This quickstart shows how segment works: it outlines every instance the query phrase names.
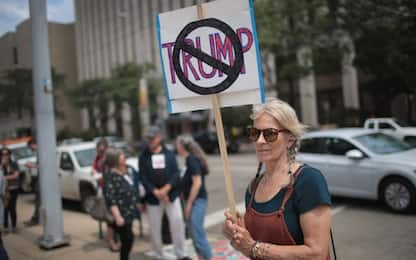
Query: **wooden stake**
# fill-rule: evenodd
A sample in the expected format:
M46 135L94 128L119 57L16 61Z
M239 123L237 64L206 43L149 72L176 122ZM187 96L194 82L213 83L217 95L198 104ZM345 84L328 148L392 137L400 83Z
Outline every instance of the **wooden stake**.
M231 214L235 220L236 218L236 208L235 195L233 189L232 178L230 173L227 149L225 138L223 125L221 113L220 109L219 98L217 94L213 94L211 97L212 105L212 109L214 113L215 118L215 122L220 151L221 156L223 163L223 167L225 182L225 186L228 202L228 206ZM198 19L204 19L205 15L204 14L204 10L200 0L197 5Z

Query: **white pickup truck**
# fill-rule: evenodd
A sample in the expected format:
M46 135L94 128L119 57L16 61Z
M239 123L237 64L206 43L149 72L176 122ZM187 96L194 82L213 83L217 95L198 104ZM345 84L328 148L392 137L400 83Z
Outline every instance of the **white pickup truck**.
M414 146L416 146L416 127L411 127L404 123L399 121L394 118L368 118L364 124L364 128L376 130L387 134L393 136Z

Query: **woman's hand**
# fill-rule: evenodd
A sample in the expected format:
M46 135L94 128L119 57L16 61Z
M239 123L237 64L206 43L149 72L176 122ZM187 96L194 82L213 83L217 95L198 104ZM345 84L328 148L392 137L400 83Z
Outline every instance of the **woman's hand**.
M239 213L237 213L236 219L232 216L230 212L225 212L226 219L224 223L223 229L223 233L228 240L230 240L231 245L237 250L244 254L244 255L248 256L250 255L250 251L255 242L249 233L245 226L244 220L243 216Z
M116 225L120 227L124 226L124 224L125 222L123 217L121 216L117 216L115 219Z
M190 217L192 209L192 205L191 203L187 203L185 207L184 214L185 214L185 218L187 221Z

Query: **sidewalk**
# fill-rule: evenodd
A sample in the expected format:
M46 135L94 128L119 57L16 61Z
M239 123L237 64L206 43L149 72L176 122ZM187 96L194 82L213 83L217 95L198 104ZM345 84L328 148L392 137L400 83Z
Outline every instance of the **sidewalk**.
M33 210L33 201L34 195L30 194L20 194L18 200L17 206L18 220L18 228L19 232L16 234L11 233L3 236L4 244L11 260L81 260L85 259L92 260L101 260L118 259L118 253L114 253L109 250L104 240L99 239L97 222L87 215L81 212L77 208L77 203L65 202L63 213L64 232L70 236L71 240L70 246L60 248L47 251L39 248L36 242L37 238L44 232L41 226L27 227L23 226L23 221L29 219ZM228 242L225 241L221 233L221 227L218 225L207 230L209 240L212 246L215 255L214 259L244 259L234 252L229 246ZM144 237L139 238L139 226L137 222L134 223L133 229L135 236L135 240L130 259L152 259L145 255L149 250L148 224L144 215L143 222L143 229ZM172 246L166 246L165 249L167 259L175 259L172 248ZM196 258L189 240L187 241L189 252ZM105 232L105 224L103 228Z

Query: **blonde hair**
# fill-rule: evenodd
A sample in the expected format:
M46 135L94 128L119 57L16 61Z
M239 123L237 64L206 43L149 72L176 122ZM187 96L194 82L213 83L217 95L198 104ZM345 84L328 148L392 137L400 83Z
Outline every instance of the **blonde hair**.
M206 154L205 153L197 142L189 135L181 135L177 137L177 141L182 144L185 150L190 153L194 155L201 163L203 169L202 170L202 174L204 175L208 175L209 173L209 169L208 162L206 158Z
M289 161L294 161L299 145L299 139L302 134L306 128L306 126L299 122L298 118L295 111L288 103L276 98L270 98L263 104L253 106L252 113L250 119L254 120L263 114L266 113L274 118L283 128L287 130L295 137L295 141L293 145L288 149L288 157Z

